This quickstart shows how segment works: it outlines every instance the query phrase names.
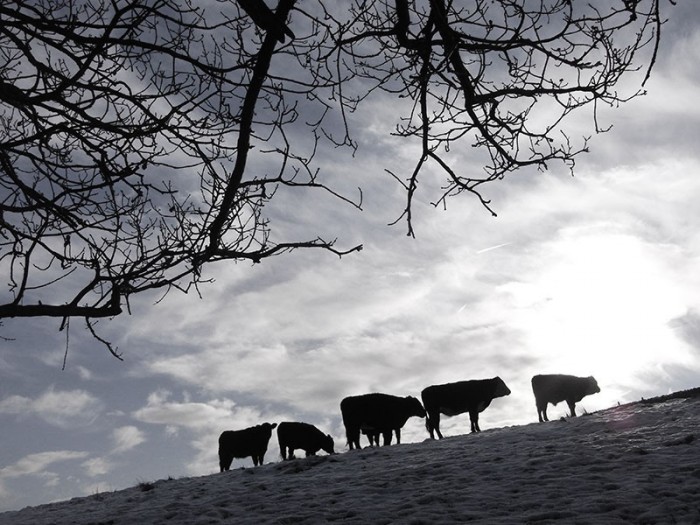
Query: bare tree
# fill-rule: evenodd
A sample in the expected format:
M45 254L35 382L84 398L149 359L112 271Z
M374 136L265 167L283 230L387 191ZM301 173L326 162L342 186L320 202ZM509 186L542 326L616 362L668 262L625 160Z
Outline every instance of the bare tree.
M280 0L273 11L261 0L220 0L206 4L180 0L41 0L5 2L0 6L0 267L7 282L0 317L36 316L83 317L88 320L121 314L131 295L153 289L189 291L203 280L201 269L207 263L224 260L255 262L299 248L320 248L341 256L362 247L336 248L334 239L276 239L265 210L283 187L296 191L321 191L360 209L363 195L343 195L322 179L314 154L322 148L344 146L355 149L352 114L367 97L379 91L411 104L394 129L396 136L421 143L421 153L411 174L389 172L406 188L407 200L402 216L412 236L411 205L420 175L431 162L445 172L447 182L435 203L462 192L474 194L491 211L479 188L520 168L560 161L572 167L576 155L587 148L585 140L577 146L559 130L569 113L585 105L616 105L641 92L619 95L615 88L623 74L653 65L662 22L658 0L572 2L568 0L378 0L332 5L322 0ZM451 152L472 145L485 152L484 169L451 166Z
M478 197L482 205L495 215L481 191L482 186L528 166L543 169L556 160L573 169L575 157L588 149L586 138L576 145L561 127L569 114L583 106L592 105L596 132L607 131L599 126L597 116L600 105L615 106L639 95L655 61L662 23L659 0L602 1L580 2L568 0L475 0L464 2L445 0L414 1L386 0L354 3L352 22L342 27L337 60L344 54L352 57L359 76L380 80L377 87L400 97L411 98L412 108L397 125L395 135L420 141L422 151L410 176L390 172L406 188L407 204L401 218L408 222L408 234L412 236L411 205L418 179L430 162L445 175L446 184L433 203L444 205L448 197L467 192ZM454 167L450 152L461 152L466 145L482 149L484 166ZM622 75L642 69L644 74L638 90L625 94L617 92Z

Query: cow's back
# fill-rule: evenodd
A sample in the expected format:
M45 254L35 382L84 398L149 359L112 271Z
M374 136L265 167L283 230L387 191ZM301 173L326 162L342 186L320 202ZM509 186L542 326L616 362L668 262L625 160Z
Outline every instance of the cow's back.
M278 425L277 432L278 440L292 446L304 444L321 438L325 435L320 430L313 425L302 422L283 422Z
M411 396L403 397L380 393L371 393L363 395L345 398L341 403L341 410L345 426L361 426L367 429L373 429L381 432L402 427L410 416L425 417L425 412L417 399Z
M426 388L421 392L421 396L425 409L429 412L438 410L447 415L456 414L461 413L468 410L468 397L466 394L469 389L467 380L462 382L449 383L438 385L432 385Z
M387 394L377 393L372 393L363 395L346 397L341 402L341 412L345 423L364 424L370 426L375 426L389 418L394 404L392 401L393 396Z
M242 430L229 430L222 432L219 438L219 451L227 450L236 455L234 457L244 457L251 454L250 450L253 442L252 438L251 429L244 429Z
M490 401L493 396L494 387L489 382L492 380L467 380L456 382L429 386L423 390L421 394L425 408L429 411L438 409L445 415L455 415L467 412L476 408L486 400Z

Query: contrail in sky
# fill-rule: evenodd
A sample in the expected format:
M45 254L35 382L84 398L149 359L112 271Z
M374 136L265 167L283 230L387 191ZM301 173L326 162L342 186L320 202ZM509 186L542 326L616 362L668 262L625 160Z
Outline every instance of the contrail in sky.
M483 253L497 249L513 244L509 242L482 249L477 251L476 254L479 254Z

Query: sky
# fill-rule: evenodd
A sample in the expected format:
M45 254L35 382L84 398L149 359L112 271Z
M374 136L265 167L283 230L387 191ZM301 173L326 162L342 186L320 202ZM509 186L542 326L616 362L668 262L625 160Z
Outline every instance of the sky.
M414 206L415 240L406 236L405 224L390 225L403 211L405 196L385 170L411 166L411 150L387 136L393 125L390 105L370 100L361 115L360 148L355 158L339 150L330 169L341 185L363 186L363 212L321 196L308 202L291 201L273 211L273 224L282 232L304 238L321 228L342 247L362 243L365 250L340 258L321 251L300 251L255 264L224 263L208 267L213 283L200 288L202 297L173 293L162 300L155 295L131 299L131 314L99 322L100 335L116 344L125 361L118 361L74 319L68 335L51 319L5 320L0 331L0 511L127 487L142 481L212 473L218 470L217 439L222 430L242 428L265 421L306 421L335 436L337 451L346 450L339 406L341 398L374 391L417 396L429 384L501 376L513 393L494 401L480 418L481 429L529 423L537 419L529 378L540 372L596 376L602 392L580 402L580 411L591 411L632 400L698 386L700 367L700 192L700 110L696 102L700 86L700 8L691 0L680 0L669 16L647 95L603 115L614 129L591 139L589 153L578 159L575 177L556 165L548 173L517 173L485 190L498 216L493 217L469 196L450 200L446 210L429 205L432 195L420 187ZM407 443L428 437L421 419L410 419L401 435ZM467 433L467 415L443 419L444 435ZM265 461L278 461L275 437ZM566 414L566 406L550 407L550 418ZM590 132L590 116L581 115L582 133Z

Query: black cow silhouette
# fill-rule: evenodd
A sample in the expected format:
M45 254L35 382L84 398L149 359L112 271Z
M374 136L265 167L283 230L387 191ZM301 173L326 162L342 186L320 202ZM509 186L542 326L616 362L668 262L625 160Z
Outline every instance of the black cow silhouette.
M390 444L392 430L396 433L397 443L400 443L400 430L411 416L425 417L425 411L417 398L411 396L401 397L380 393L371 393L363 395L346 397L342 400L340 405L348 443L351 450L355 447L360 449L360 433L362 429L370 432L372 436L380 434L384 435L384 445Z
M468 411L470 419L472 432L480 432L479 421L479 413L486 409L494 398L510 395L511 391L499 376L489 379L460 381L458 382L429 386L422 391L421 396L427 413L426 426L432 440L435 432L441 440L442 434L439 429L440 413L451 417Z
M533 392L535 397L538 416L540 422L548 421L547 412L547 404L550 403L554 405L562 401L566 401L571 412L571 417L576 417L575 404L583 399L583 397L600 392L597 382L593 376L585 377L579 377L570 375L558 374L551 374L549 375L535 375L531 380Z
M240 430L230 430L222 432L219 438L219 452L220 472L228 471L234 458L243 458L251 456L253 460L254 466L262 465L263 461L273 429L278 425L275 423L266 423Z
M290 459L294 458L294 449L300 449L304 450L307 457L315 455L319 450L323 450L329 454L334 454L334 442L331 435L325 434L313 425L301 422L283 422L278 425L277 432L280 452L283 459Z

